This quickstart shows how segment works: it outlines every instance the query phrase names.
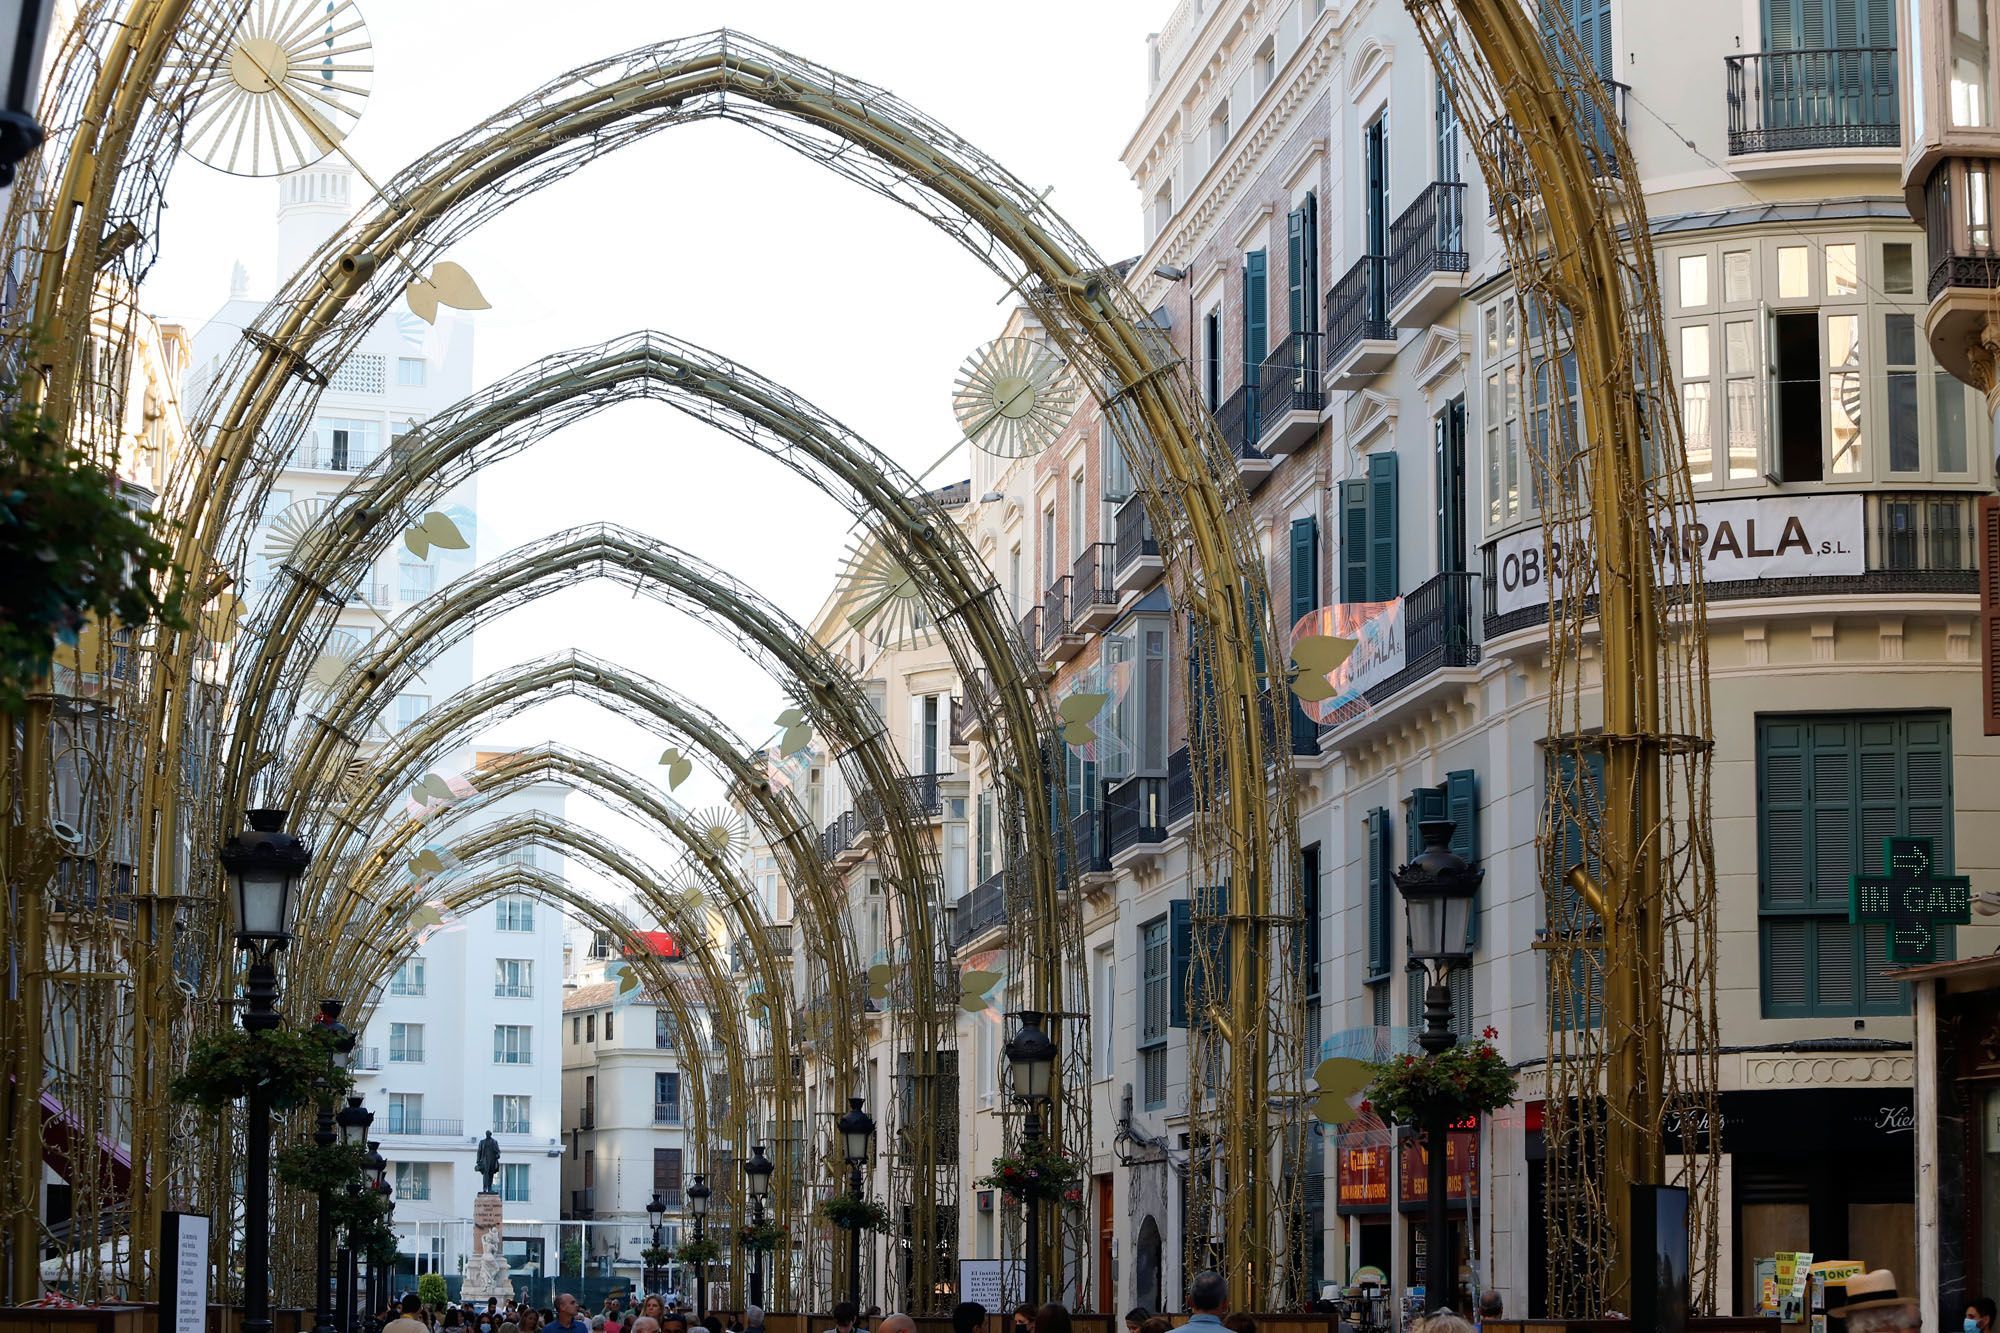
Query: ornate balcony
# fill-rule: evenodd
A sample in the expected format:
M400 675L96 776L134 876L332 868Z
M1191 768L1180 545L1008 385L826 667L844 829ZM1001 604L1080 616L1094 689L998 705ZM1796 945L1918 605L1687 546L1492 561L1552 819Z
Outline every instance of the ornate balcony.
M993 930L1004 927L1007 919L1006 888L1007 871L1003 870L990 876L969 892L959 898L953 906L950 934L953 950L961 949Z
M1106 856L1110 864L1117 865L1151 851L1166 838L1166 782L1158 777L1134 777L1106 786L1104 803Z
M1429 185L1391 225L1387 273L1390 320L1398 327L1421 328L1455 301L1468 285L1469 262L1465 239L1464 212L1465 184L1458 181L1439 181Z
M1870 148L1896 149L1901 143L1896 49L1892 47L1799 49L1725 57L1730 156Z
M1214 413L1223 438L1237 461L1238 472L1247 489L1253 489L1269 475L1276 464L1257 445L1259 416L1257 385L1248 382L1238 388Z
M1110 542L1098 542L1086 546L1074 564L1069 593L1070 627L1075 634L1086 634L1101 630L1110 624L1115 617L1119 600L1116 572L1116 545Z
M1275 458L1288 455L1311 441L1317 430L1325 399L1322 383L1319 333L1298 331L1284 339L1260 366L1257 399L1259 417L1257 443L1262 452Z
M1396 330L1387 313L1387 268L1385 256L1363 256L1333 287L1326 300L1326 375L1329 388L1352 389L1366 384L1389 365L1396 353Z
M1117 510L1114 524L1116 543L1116 580L1120 595L1146 589L1161 576L1163 565L1160 548L1155 537L1141 496L1134 494Z
M1970 357L1994 311L1996 290L2000 288L2000 237L1996 237L1995 189L2000 187L2000 157L1954 157L1941 160L1929 172L1922 191L1923 216L1930 267L1925 287L1928 304L1924 322L1925 337L1945 369L1964 382L1977 383L1992 364L1975 368Z
M1073 576L1065 574L1057 579L1045 591L1042 609L1041 639L1039 650L1044 665L1053 666L1066 662L1081 652L1086 642L1086 635L1073 624Z

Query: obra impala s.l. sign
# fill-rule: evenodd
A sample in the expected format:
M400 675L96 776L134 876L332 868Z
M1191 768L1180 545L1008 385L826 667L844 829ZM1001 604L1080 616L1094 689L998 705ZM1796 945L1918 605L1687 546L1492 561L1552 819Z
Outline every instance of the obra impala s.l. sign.
M1711 584L1767 578L1858 575L1865 572L1865 530L1863 496L1777 496L1710 501L1697 504L1693 519L1677 532L1667 529L1655 532L1655 552L1661 557L1675 546L1700 554L1704 579ZM1552 579L1540 529L1530 528L1494 542L1495 614L1547 604ZM1587 523L1568 548L1554 551L1555 578L1568 560L1592 561ZM1663 581L1677 576L1662 563L1655 565Z

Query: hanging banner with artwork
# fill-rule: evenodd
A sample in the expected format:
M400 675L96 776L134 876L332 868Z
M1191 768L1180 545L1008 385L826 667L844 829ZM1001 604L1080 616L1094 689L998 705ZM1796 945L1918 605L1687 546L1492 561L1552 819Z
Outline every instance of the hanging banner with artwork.
M1370 710L1366 691L1398 674L1405 665L1403 598L1388 601L1338 604L1315 610L1299 620L1293 630L1293 643L1310 636L1324 636L1355 641L1353 652L1326 677L1333 692L1328 698L1299 705L1311 719L1322 724L1347 723Z

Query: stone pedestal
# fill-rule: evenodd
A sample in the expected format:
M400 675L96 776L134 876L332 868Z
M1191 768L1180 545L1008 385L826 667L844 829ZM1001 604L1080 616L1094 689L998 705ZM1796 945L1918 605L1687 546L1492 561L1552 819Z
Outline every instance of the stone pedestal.
M513 1298L514 1292L509 1266L501 1254L502 1200L497 1193L483 1192L475 1195L473 1202L473 1252L466 1262L461 1284L460 1299L468 1302Z

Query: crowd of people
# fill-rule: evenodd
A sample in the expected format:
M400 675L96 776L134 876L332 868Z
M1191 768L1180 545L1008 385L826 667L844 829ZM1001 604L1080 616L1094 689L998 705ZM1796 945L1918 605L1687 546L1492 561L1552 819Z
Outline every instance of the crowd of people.
M435 1309L414 1293L404 1296L398 1308L384 1309L370 1324L375 1333L697 1333L762 1333L765 1312L752 1305L740 1317L711 1315L699 1319L683 1305L670 1303L658 1295L648 1295L635 1308L628 1311L621 1296L607 1296L599 1313L585 1316L575 1295L558 1293L552 1307L539 1308L519 1300L451 1303Z

